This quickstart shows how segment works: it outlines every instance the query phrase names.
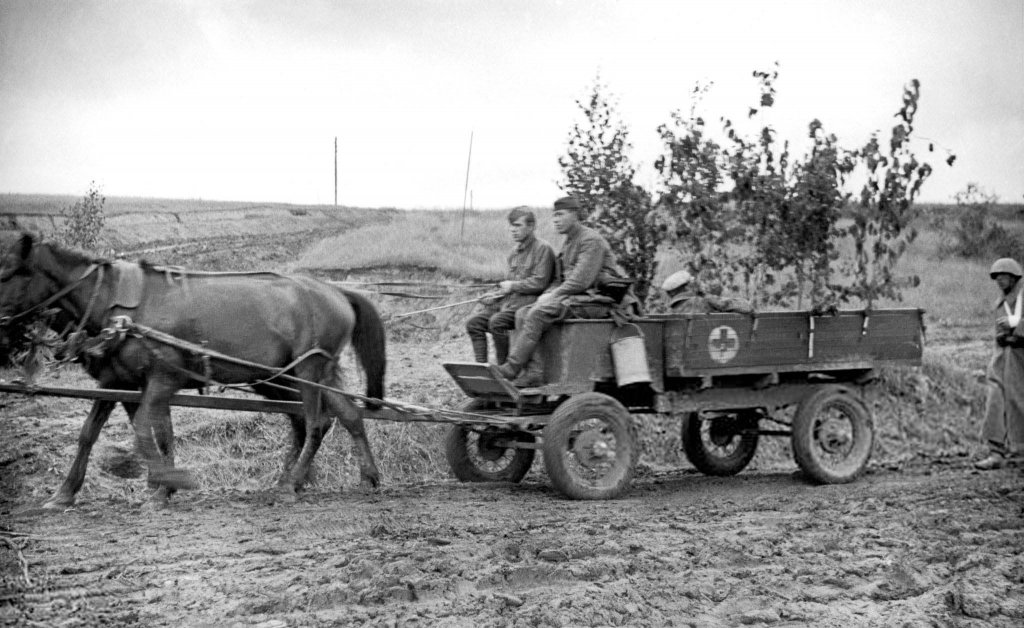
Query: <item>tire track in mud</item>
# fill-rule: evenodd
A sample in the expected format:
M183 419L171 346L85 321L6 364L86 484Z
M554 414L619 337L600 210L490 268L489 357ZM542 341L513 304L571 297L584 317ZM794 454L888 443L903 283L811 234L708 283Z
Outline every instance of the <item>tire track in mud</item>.
M1017 625L1024 617L1024 560L1021 547L1024 476L1017 470L973 474L963 463L941 467L912 464L898 473L876 470L857 484L813 487L786 474L758 473L723 479L682 473L641 480L626 499L607 502L570 502L558 498L547 485L464 485L449 483L392 486L374 494L311 491L292 507L277 503L272 493L181 496L170 509L158 511L114 500L86 503L61 515L14 515L12 526L33 535L25 550L34 574L54 590L95 592L60 605L27 596L20 603L38 619L99 618L112 625L177 625L188 624L496 626L647 625L818 625Z

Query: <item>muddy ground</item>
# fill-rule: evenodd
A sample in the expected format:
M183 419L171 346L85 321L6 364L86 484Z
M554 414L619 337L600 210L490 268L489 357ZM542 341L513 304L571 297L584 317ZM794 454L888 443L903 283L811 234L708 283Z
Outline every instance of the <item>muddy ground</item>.
M91 500L58 514L15 513L5 506L4 589L0 620L10 625L283 626L373 625L394 626L1018 626L1024 624L1024 557L1021 553L1024 481L1019 470L976 472L962 459L932 461L890 470L876 469L854 485L814 487L788 472L746 474L715 480L686 470L641 478L627 498L609 502L573 502L560 499L546 484L466 485L444 481L389 486L377 493L314 491L294 505L278 503L270 492L245 493L230 489L192 494L163 511L122 499Z
M683 462L676 470L644 465L626 498L604 502L568 502L551 489L539 460L522 484L466 485L433 473L416 482L388 477L379 492L363 493L352 470L341 483L322 482L293 505L279 501L269 479L225 482L204 477L201 490L177 495L168 509L152 508L143 479L123 479L111 474L110 447L131 441L124 413L115 413L100 439L78 505L63 512L45 513L36 508L58 485L73 456L76 433L87 405L79 401L7 396L0 409L0 574L0 625L53 626L557 626L1024 626L1024 470L975 471L969 455L917 456L900 462L875 460L864 477L850 485L813 486L790 463L759 462L734 478L705 478ZM421 358L393 360L397 397L427 396L432 376ZM177 411L179 436L186 439L196 420L219 422L221 418ZM374 424L370 436L383 459L391 433ZM320 469L332 464L323 450ZM284 423L271 415L261 421Z
M1024 470L976 471L971 467L971 452L875 459L864 478L845 486L813 486L791 464L759 464L733 478L705 478L684 463L675 469L644 466L625 498L604 502L568 502L553 491L542 472L532 472L522 484L465 485L434 472L417 480L389 478L377 493L362 492L353 480L317 485L294 504L281 503L265 479L227 483L205 477L200 490L178 495L166 510L151 507L143 480L116 478L103 463L103 446L125 441L130 433L122 414L105 428L78 505L59 513L38 510L69 467L85 406L80 401L0 398L0 625L33 626L616 626L1024 626ZM452 386L437 388L449 344L393 354L390 395L415 402L451 405ZM283 259L290 242L264 253L266 260ZM370 434L378 451L385 447L386 433Z

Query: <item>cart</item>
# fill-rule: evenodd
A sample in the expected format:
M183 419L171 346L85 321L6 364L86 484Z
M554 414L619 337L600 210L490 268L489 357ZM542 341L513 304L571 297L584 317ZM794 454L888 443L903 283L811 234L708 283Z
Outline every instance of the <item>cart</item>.
M865 400L865 387L876 378L880 364L920 365L924 338L923 310L899 309L845 311L822 316L809 312L767 312L754 315L714 314L648 316L623 326L608 320L567 320L548 330L539 347L544 367L544 386L519 390L488 364L453 362L442 365L468 398L459 410L495 419L487 424L453 424L446 438L446 457L455 476L462 481L520 481L529 470L540 449L552 484L565 496L576 499L604 499L618 497L630 487L639 451L633 414L678 417L685 456L702 473L725 477L741 472L754 457L760 437L789 436L796 463L814 483L850 483L864 472L872 451L874 433L873 416Z

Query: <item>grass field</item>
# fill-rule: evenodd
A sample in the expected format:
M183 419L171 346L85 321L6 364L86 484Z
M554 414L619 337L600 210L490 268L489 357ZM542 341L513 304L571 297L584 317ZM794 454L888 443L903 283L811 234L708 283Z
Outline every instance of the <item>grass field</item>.
M342 211L352 209L344 206L335 207L326 205L296 205L284 203L269 203L230 201L215 201L199 199L167 199L136 197L111 197L106 198L104 205L104 215L111 216L133 213L145 214L178 213L182 214L233 211L250 211L264 209L289 209L295 211L314 209L318 210L335 209ZM24 194L0 193L0 214L35 215L59 215L62 209L73 204L82 197L67 195Z

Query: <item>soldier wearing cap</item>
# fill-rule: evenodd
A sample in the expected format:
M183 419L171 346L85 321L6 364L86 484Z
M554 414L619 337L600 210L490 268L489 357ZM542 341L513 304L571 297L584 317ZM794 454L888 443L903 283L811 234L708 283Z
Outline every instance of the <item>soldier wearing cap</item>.
M744 314L752 314L755 310L750 302L741 298L726 298L705 293L699 284L689 272L682 270L672 274L663 282L662 287L669 299L669 305L673 313L690 314L701 314L715 312L732 312Z
M497 363L505 362L509 349L509 335L515 323L515 314L518 309L533 303L551 282L555 266L554 251L550 245L534 235L536 220L532 211L522 205L511 210L507 216L512 238L517 247L508 255L508 269L505 279L499 283L500 293L484 295L467 322L466 329L471 340L475 361L487 363L488 359L487 332L492 335Z
M566 318L605 318L610 316L613 309L633 298L629 295L621 301L602 291L603 287L622 277L609 243L597 231L581 224L583 207L574 197L564 197L554 202L553 222L557 231L566 237L556 261L555 279L534 304L517 311L514 335L508 359L497 367L502 376L514 381L515 385L523 387L540 385L543 381L543 366L534 353L542 335L551 325Z
M1024 304L1024 283L1020 280L1024 273L1019 263L1010 258L1003 258L996 261L991 268L990 275L1002 293L995 303L996 330L995 341L997 353L993 356L987 371L987 392L985 418L982 434L990 449L989 456L975 463L975 467L986 470L999 468L1020 460L1024 452Z

